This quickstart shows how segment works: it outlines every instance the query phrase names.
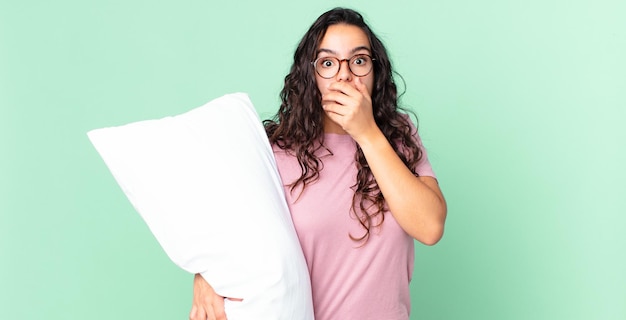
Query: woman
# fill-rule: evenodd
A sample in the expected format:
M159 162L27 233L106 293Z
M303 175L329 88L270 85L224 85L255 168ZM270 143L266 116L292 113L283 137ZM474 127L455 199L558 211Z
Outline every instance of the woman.
M409 284L413 270L414 239L428 245L437 243L442 238L447 209L445 201L416 130L407 115L398 112L396 87L393 81L391 64L383 45L356 11L338 8L325 13L317 19L302 39L294 55L294 62L281 93L282 104L275 118L264 123L273 148L295 227L309 268L316 319L408 319L410 310ZM225 319L223 308L224 297L217 295L203 278L196 275L194 282L194 298L190 319Z

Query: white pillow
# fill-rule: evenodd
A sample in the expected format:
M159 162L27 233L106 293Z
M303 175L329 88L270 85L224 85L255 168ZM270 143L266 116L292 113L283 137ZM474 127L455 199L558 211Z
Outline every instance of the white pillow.
M226 311L230 320L245 319L313 319L310 282L307 267L290 216L272 151L260 120L247 95L242 92L224 96L183 114L156 120L141 121L122 126L92 130L88 136L128 198L173 262L190 273L201 273L219 295L244 299L241 303L227 300Z

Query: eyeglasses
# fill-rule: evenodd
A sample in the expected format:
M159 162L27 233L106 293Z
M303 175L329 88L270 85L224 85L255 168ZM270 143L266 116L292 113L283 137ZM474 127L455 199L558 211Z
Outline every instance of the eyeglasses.
M330 79L337 75L340 70L343 61L347 61L349 70L356 76L361 77L365 76L370 73L373 67L373 63L374 59L370 56L366 54L357 54L348 59L339 59L335 57L321 57L310 63L314 66L314 67L318 75L326 79Z

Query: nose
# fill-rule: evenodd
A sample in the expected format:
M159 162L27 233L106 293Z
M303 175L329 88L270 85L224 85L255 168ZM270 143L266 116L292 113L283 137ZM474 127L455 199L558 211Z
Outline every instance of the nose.
M349 59L344 59L339 61L339 70L336 77L338 81L350 81L352 78L352 73L349 67ZM345 63L345 68L344 65L344 61Z

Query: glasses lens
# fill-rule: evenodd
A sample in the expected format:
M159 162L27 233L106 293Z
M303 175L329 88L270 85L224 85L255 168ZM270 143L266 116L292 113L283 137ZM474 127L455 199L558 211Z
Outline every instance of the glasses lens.
M321 77L326 78L331 78L336 75L339 69L340 63L338 59L333 57L324 57L317 60L315 64L315 68L317 72Z
M364 76L368 74L371 70L373 65L371 57L367 55L356 55L349 60L349 65L350 69L354 75L359 76Z

